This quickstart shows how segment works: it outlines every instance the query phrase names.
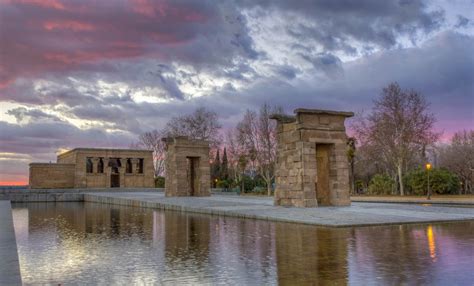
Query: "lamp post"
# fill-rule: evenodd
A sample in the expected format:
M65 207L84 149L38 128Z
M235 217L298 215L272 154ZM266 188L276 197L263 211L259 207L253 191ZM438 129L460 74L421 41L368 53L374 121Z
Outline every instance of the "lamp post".
M425 165L427 172L428 189L427 194L427 200L431 200L431 196L430 179L430 172L432 165L429 163L428 163Z

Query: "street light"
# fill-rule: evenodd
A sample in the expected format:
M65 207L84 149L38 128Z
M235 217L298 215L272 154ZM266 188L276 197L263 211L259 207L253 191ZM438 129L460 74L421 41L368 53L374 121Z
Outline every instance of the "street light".
M425 166L425 167L427 171L428 183L427 201L428 200L432 199L431 198L431 194L430 181L430 172L432 165L429 163L428 162Z

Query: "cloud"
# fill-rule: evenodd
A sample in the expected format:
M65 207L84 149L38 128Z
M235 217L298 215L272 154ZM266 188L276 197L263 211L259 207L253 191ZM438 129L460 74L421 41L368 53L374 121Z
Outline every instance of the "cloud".
M461 15L458 15L457 18L457 23L455 25L456 28L464 28L470 26L468 25L472 25L472 21L469 19Z
M16 107L6 112L10 121L0 119L0 152L24 156L18 168L24 168L30 160L54 160L54 153L58 148L89 147L127 147L141 132L163 127L170 118L191 112L202 105L218 113L225 128L233 127L247 108L254 109L264 102L283 106L288 113L297 107L355 110L369 109L373 100L389 82L398 81L402 87L415 89L427 96L439 121L438 128L451 131L472 125L473 49L472 21L447 5L416 0L378 1L373 0L353 1L225 1L162 1L134 0L118 2L113 5L106 1L21 0L0 2L0 104L6 102ZM17 159L5 155L0 164L0 170ZM445 20L446 10L451 21L447 24Z
M3 2L1 7L0 44L2 68L0 70L0 86L6 87L18 78L33 77L47 73L61 73L73 71L101 71L103 62L112 60L152 58L167 62L178 62L205 69L214 66L228 66L237 58L247 58L254 59L259 55L253 48L252 40L248 35L245 20L235 6L223 4L216 5L215 1L191 1L179 3L175 1L137 1L125 2L115 5L105 2L59 2L49 5L36 1L24 1L20 2Z
M380 52L352 61L342 63L329 57L322 56L317 63L321 65L337 63L344 74L330 79L324 75L306 74L290 82L280 78L263 78L239 92L239 96L232 96L232 104L242 106L257 106L264 102L283 106L289 112L298 107L359 111L370 109L373 99L379 95L383 87L391 82L396 81L404 88L414 89L422 93L432 104L431 109L438 119L437 128L444 131L448 135L457 130L464 128L470 128L474 119L472 108L474 101L473 93L474 85L472 78L474 71L474 56L471 52L474 48L474 37L453 32L446 31L439 34L419 47L404 49L397 49ZM231 93L223 91L226 95L222 99L229 97Z
M301 43L319 46L323 49L319 52L332 51L341 51L347 54L354 54L358 52L358 44L373 45L383 48L391 48L400 42L400 37L405 36L415 39L419 31L425 34L438 29L444 21L444 11L440 9L430 10L422 0L404 1L378 1L374 0L352 1L307 1L263 0L259 1L249 0L239 2L249 9L260 8L259 13L256 13L256 17L263 17L267 15L282 17L288 20L284 22L288 34Z

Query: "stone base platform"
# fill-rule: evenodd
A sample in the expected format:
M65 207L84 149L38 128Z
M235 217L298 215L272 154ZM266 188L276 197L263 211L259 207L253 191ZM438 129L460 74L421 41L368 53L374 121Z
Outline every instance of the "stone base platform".
M84 194L84 202L92 202L180 211L217 215L266 220L307 224L334 227L367 226L376 225L418 223L449 222L453 221L474 220L474 208L460 207L451 207L428 205L372 203L353 203L348 207L297 208L276 206L273 205L273 198L230 196L192 197L165 197L163 193L136 193L121 192L119 193L90 193Z

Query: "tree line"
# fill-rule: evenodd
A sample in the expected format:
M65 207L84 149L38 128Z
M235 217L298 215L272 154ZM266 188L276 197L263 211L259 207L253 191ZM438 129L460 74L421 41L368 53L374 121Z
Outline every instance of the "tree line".
M463 130L455 133L449 143L439 140L442 134L434 131L435 115L430 112L430 106L425 97L415 90L403 90L397 83L390 83L375 100L372 108L369 112L360 114L353 119L349 127L349 132L352 136L348 138L347 149L352 193L415 195L423 194L427 190L426 172L430 172L430 185L435 193L465 194L473 192L474 145L474 130ZM247 110L237 124L224 132L217 113L201 106L190 114L172 118L162 130L154 130L141 134L133 147L154 150L155 176L159 185L163 185L165 150L164 142L160 138L171 136L185 136L196 139L209 140L211 147L211 186L219 188L237 188L244 192L255 192L269 195L273 193L276 161L276 122L270 119L271 114L284 112L281 107L264 104L257 110ZM429 170L424 169L428 162L435 168Z

